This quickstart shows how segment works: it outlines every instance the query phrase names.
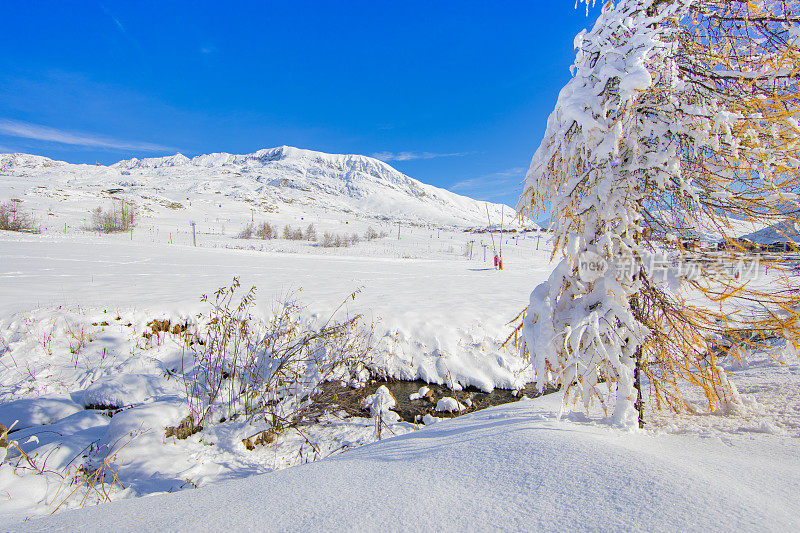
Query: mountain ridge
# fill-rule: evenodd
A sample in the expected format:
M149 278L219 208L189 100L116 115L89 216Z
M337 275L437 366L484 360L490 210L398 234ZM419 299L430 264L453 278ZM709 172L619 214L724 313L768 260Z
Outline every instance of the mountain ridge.
M235 199L275 204L318 205L324 208L355 213L368 217L420 223L461 226L479 226L514 223L516 215L511 207L476 200L411 178L384 162L368 156L353 154L331 154L283 145L272 148L265 148L249 154L232 154L224 152L197 155L191 158L179 153L173 155L153 158L132 158L109 165L72 164L29 154L0 154L0 173L15 173L69 187L88 188L99 186L109 189L120 188L133 192L148 189L189 199L192 194L219 194Z

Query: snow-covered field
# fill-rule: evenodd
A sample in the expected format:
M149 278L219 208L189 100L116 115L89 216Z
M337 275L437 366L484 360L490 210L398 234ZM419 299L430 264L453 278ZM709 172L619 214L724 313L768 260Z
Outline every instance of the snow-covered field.
M499 246L500 234L466 233L464 227L486 225L486 206L408 182L366 159L351 161L281 150L244 156L125 162L114 167L70 166L11 156L0 170L0 202L15 197L37 217L42 234L0 232L0 424L18 423L8 438L16 442L0 466L0 523L4 529L216 529L227 528L406 530L421 524L437 529L539 529L550 526L584 529L704 528L797 529L800 452L800 365L789 355L782 364L763 354L752 354L744 365L728 364L731 378L747 400L740 411L724 415L648 413L650 429L629 435L561 409L558 394L438 421L433 406L427 424L387 417L382 443L377 443L373 419L332 412L251 451L241 441L265 428L241 419L214 423L183 440L165 436L165 427L178 425L188 413L187 392L179 375L186 353L183 341L169 332L151 335L153 319L187 324L209 309L199 298L238 278L243 288L257 287L256 317L268 319L275 301L293 294L304 306L302 322L316 328L330 319L362 314L373 335L372 367L391 377L487 391L497 388L521 389L531 378L530 367L513 349L501 347L511 321L527 303L531 289L550 274L550 248L539 232L506 234L503 240L504 271L492 269L492 246ZM324 248L310 241L239 239L235 236L250 219L344 234L363 234L371 227L386 236L340 248ZM140 221L132 233L101 235L83 231L92 208L114 204L106 189L117 186L140 207ZM386 197L381 176L405 195L401 206L414 217L379 217ZM511 210L489 205L493 224ZM49 521L10 525L59 510ZM93 487L80 482L98 471L103 476ZM348 177L352 186L341 190L331 185ZM190 219L197 222L197 247L193 246ZM272 171L280 172L280 184L267 179ZM192 188L192 171L204 185ZM245 200L262 195L264 205ZM313 185L322 167L326 178Z
M30 472L14 475L6 463L0 482L0 493L9 499L0 509L5 519L50 511L68 492L60 488L62 474L91 443L122 446L131 434L136 436L119 455L119 476L126 489L114 497L172 490L271 470L306 460L298 456L303 443L301 437L288 437L272 448L246 453L240 440L257 431L242 424L178 441L164 437L163 427L177 424L186 414L185 390L167 371L181 366L182 343L168 334L159 345L142 338L152 319L186 320L205 309L199 297L229 283L237 275L244 287L257 286L261 311L267 313L274 298L293 292L306 305L308 322L324 321L355 290L362 289L338 314L362 313L374 329L376 364L393 377L475 386L484 390L521 387L530 378L525 364L513 350L499 348L508 322L524 307L528 285L547 274L547 252L539 252L540 259L495 272L480 261L460 257L449 260L430 260L278 253L131 242L121 237L64 238L49 235L25 236L4 233L0 239L3 260L0 272L4 297L0 311L0 424L20 420L13 438L56 473L49 476ZM332 420L329 425L311 429L318 456L374 439L370 420ZM133 407L111 418L100 412L83 409L94 404ZM415 426L402 423L390 431L409 432Z

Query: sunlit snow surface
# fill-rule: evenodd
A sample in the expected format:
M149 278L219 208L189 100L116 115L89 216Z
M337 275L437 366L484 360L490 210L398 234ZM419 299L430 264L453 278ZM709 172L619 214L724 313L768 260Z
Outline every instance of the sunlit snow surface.
M742 366L729 362L732 380L748 400L739 412L725 416L648 413L651 430L631 436L570 414L560 421L558 397L498 408L453 420L426 419L435 426L395 423L383 434L399 438L353 450L376 439L371 419L326 417L302 435L288 434L249 453L240 441L253 430L242 423L219 424L181 441L165 437L164 426L175 426L187 413L185 390L172 371L180 366L181 346L175 340L148 346L141 337L151 319L183 320L204 310L199 298L239 277L243 287L257 286L258 313L267 315L274 299L293 293L306 307L304 321L321 324L355 291L361 291L337 312L339 317L362 313L375 330L375 363L391 376L489 389L518 387L530 379L530 368L513 349L499 347L509 332L507 323L525 307L531 290L551 272L550 247L535 232L503 239L504 271L490 268L497 235L464 233L464 226L487 224L484 204L445 204L413 189L427 187L403 180L370 160L278 149L245 156L222 155L127 163L115 167L67 166L29 156L7 156L0 168L0 202L15 197L36 215L42 235L0 233L0 424L20 420L11 438L46 471L14 470L16 449L0 467L0 526L49 513L66 500L51 523L29 522L23 527L191 529L253 528L292 529L409 529L419 523L442 529L614 528L736 526L749 529L796 529L800 425L800 372L796 357L787 356L783 365L761 354L751 354ZM108 486L112 505L60 514L81 504L82 493L66 498L73 487L61 475L85 453L99 458L108 447L119 451L113 463L125 488ZM304 228L312 222L319 233L362 234L370 227L386 236L346 248L323 248L306 241L238 239L234 237L249 220ZM140 206L141 219L132 234L101 236L84 232L92 207L114 205L106 189L119 186ZM300 181L266 186L246 173L272 166ZM387 182L402 198L403 220L376 215L387 208ZM123 403L128 408L112 418L84 407ZM317 184L352 185L329 193L307 182L327 167ZM493 224L499 222L503 207L489 206ZM189 220L197 222L197 247L193 247ZM176 491L181 493L137 500L133 497ZM101 498L96 494L86 499L89 507ZM285 468L333 455L310 465ZM92 340L79 347L83 333ZM317 447L310 453L305 438Z
M552 396L485 410L363 447L332 458L260 476L167 495L121 501L12 526L10 531L91 530L135 530L384 531L409 531L421 528L446 531L635 530L710 530L791 531L800 527L797 493L800 488L799 440L757 437L748 435L680 436L651 431L631 434L579 420L557 420L558 399Z

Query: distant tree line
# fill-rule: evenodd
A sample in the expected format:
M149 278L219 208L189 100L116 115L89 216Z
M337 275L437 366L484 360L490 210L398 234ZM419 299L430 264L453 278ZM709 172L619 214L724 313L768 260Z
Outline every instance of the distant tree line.
M257 225L253 222L249 222L238 234L236 238L245 239L258 238L264 240L276 239L281 237L287 240L303 240L317 242L319 246L328 248L333 247L348 247L361 242L362 238L357 232L350 235L325 232L319 241L317 231L313 223L308 225L305 230L299 227L295 228L289 225L284 225L282 231L267 222L263 222ZM369 227L363 235L363 240L370 241L388 236L385 232L378 233L374 228Z

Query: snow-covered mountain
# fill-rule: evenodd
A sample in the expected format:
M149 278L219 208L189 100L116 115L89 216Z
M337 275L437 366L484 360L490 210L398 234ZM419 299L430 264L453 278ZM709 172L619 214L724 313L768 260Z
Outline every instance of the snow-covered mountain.
M119 188L128 193L139 194L147 190L176 201L189 200L198 196L217 195L262 206L271 211L280 210L283 205L352 213L358 216L423 224L459 226L488 225L487 210L492 224L512 224L517 216L512 208L498 204L488 204L426 184L405 175L382 161L361 155L336 155L284 146L242 155L215 153L189 158L181 154L166 157L124 160L110 166L94 165L76 165L27 154L0 154L0 174L26 177L37 186L53 186L68 189Z
M788 219L743 236L745 238L756 243L763 244L784 243L789 242L796 243L800 242L800 229L797 224Z

